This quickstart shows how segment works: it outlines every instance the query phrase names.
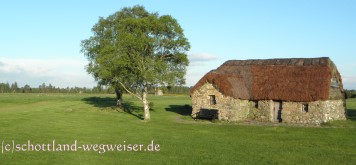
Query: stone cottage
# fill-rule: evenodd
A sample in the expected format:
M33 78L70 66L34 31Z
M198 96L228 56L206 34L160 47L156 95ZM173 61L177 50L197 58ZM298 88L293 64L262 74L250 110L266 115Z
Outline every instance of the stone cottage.
M209 72L203 77L198 82L191 90L192 106L192 117L197 118L206 118L230 121L242 121L249 120L279 122L307 124L318 124L334 120L346 120L345 97L341 77L334 63L326 56L321 58L301 58L279 59L249 60L231 60L226 62L216 69Z

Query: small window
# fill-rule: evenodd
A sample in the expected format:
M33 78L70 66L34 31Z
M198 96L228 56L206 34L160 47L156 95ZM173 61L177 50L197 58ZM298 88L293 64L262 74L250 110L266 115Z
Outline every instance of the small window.
M210 100L210 105L216 105L216 99L215 95L211 95L209 96Z
M302 111L304 112L308 112L309 106L308 104L303 104L302 107Z

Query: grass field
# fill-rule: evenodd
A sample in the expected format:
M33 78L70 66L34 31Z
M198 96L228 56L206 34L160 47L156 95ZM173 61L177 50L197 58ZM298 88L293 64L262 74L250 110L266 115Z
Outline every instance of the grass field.
M191 103L189 96L153 96L149 98L154 104L151 114L152 121L147 122L141 120L142 110L141 104L131 96L124 95L124 105L126 112L117 110L112 106L115 104L114 95L97 95L75 94L71 95L61 94L0 94L0 140L2 147L0 158L0 164L126 164L356 164L356 100L347 100L349 120L329 123L319 127L280 126L268 125L254 125L242 123L213 123L206 121L193 121L189 116ZM21 151L11 150L12 144L27 144L29 139L32 144L52 144L53 140L59 144L73 144L76 139L78 146L84 144L140 144L149 145L153 139L154 144L158 144L160 150L155 152L143 151L136 152L132 151L109 151L102 153L95 151Z

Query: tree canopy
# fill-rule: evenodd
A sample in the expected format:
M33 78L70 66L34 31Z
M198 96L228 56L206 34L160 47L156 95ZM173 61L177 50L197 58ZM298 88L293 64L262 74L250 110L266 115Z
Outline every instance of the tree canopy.
M121 91L124 90L140 99L143 103L145 112L144 119L146 120L150 119L147 97L147 87L158 84L172 86L185 84L185 78L186 68L189 63L186 52L190 49L190 45L181 28L176 19L169 15L163 15L161 16L157 13L148 13L143 6L135 6L131 8L127 7L105 18L99 18L99 20L92 28L93 35L88 39L83 40L81 44L82 51L89 61L89 63L86 68L88 73L92 74L97 81L101 84L110 85Z

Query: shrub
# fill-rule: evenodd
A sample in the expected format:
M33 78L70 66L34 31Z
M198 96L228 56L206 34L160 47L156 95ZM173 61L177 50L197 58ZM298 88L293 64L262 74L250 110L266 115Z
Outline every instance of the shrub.
M152 109L154 108L154 103L153 102L149 102L149 108Z

